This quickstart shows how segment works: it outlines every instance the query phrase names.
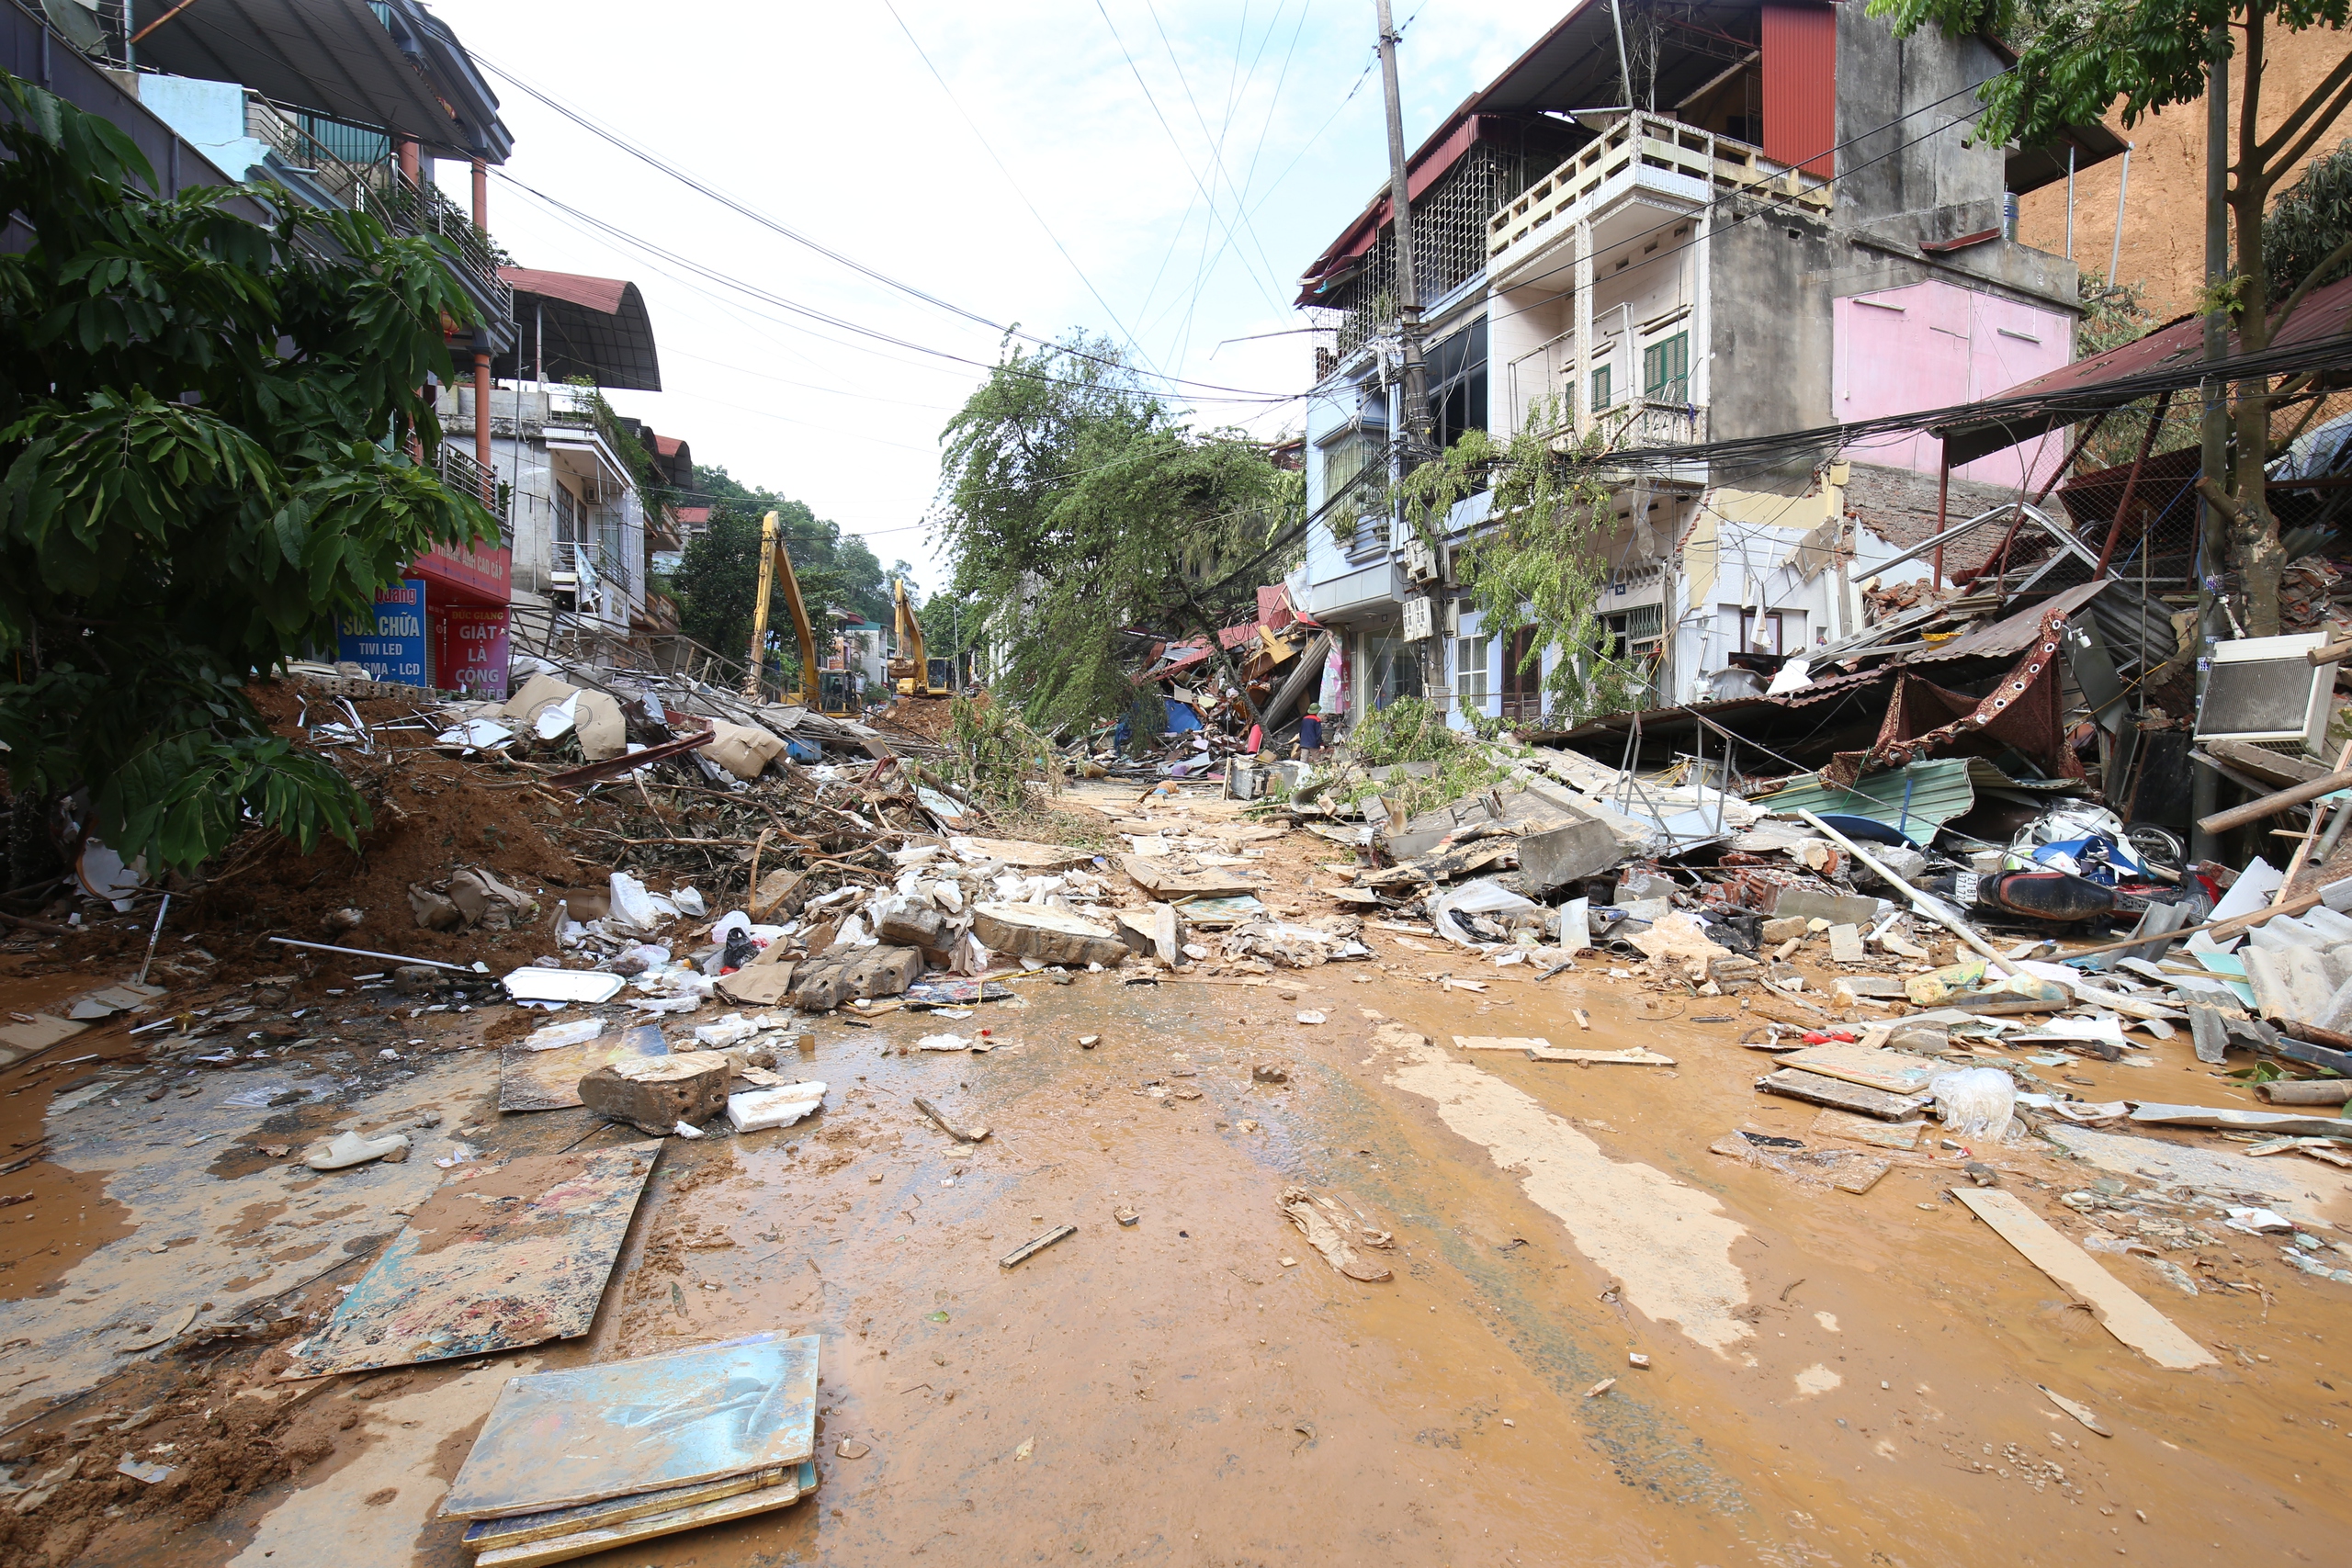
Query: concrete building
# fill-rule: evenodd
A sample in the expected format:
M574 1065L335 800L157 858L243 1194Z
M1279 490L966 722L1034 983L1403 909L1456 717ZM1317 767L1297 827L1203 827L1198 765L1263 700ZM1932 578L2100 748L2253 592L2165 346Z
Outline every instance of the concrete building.
M2064 176L2065 151L1984 146L1969 138L1973 86L2002 67L1995 42L1925 32L1900 41L1858 5L1729 3L1697 6L1692 26L1633 16L1623 53L1605 0L1587 0L1427 138L1408 166L1432 435L1449 443L1469 428L1539 434L1629 455L1615 485L1599 611L1614 655L1637 666L1661 705L1760 689L1788 660L1860 624L1860 587L1879 562L1934 531L1943 478L1936 442L1909 435L1815 459L1813 449L1711 459L1704 446L1965 402L2069 363L2079 307L2074 264L2009 238L2008 198ZM1523 672L1527 631L1482 626L1439 555L1361 502L1378 490L1402 423L1392 225L1385 195L1373 201L1308 269L1298 301L1322 327L1306 429L1311 543L1293 598L1344 640L1323 701L1355 716L1424 685L1421 637L1442 638L1443 700L1455 713L1540 720L1557 649ZM2053 437L1951 472L1941 505L1959 521L2044 478L2061 455ZM1488 520L1488 495L1458 502L1443 529L1449 550ZM2111 133L2092 126L2074 136L2078 170L2120 151Z

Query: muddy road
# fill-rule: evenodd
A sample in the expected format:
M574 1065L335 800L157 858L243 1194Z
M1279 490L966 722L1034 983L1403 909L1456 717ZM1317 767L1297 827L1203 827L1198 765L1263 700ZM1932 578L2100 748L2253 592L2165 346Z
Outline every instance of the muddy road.
M435 1507L503 1379L518 1370L642 1354L766 1328L823 1336L817 1495L776 1514L583 1561L632 1564L1131 1563L1694 1564L2338 1562L2352 1514L2352 1371L2338 1354L2352 1288L2282 1268L2273 1239L2208 1228L2159 1256L2207 1285L2185 1296L2143 1258L2111 1250L2099 1261L2220 1359L2198 1372L2158 1371L1948 1195L1972 1159L2072 1237L2090 1234L2062 1193L2142 1190L2152 1176L2091 1168L2035 1139L1963 1151L1928 1134L1863 1193L1818 1174L1709 1151L1739 1129L1827 1149L1814 1108L1755 1093L1765 1058L1595 959L1541 984L1376 931L1377 960L1241 980L1031 979L963 1025L998 1043L984 1055L914 1052L936 1023L901 1011L858 1029L826 1018L798 1071L834 1086L820 1118L787 1131L666 1145L590 1337L513 1356L291 1386L275 1382L282 1345L174 1354L25 1427L0 1454L19 1489L77 1453L87 1476L135 1445L112 1418L160 1399L191 1448L266 1445L281 1463L221 1467L209 1519L144 1506L133 1481L15 1538L13 1562L187 1564L470 1563ZM158 1109L130 1091L61 1117L111 1116L0 1184L35 1200L0 1212L0 1388L21 1422L62 1385L122 1364L124 1302L164 1269L219 1280L221 1302L299 1284L431 1189L449 1141L514 1155L633 1139L576 1110L501 1118L480 1015L436 1018L434 1043L355 1112L268 1133L229 1100L253 1075L218 1072ZM299 1177L241 1151L432 1112L408 1165ZM2196 1065L2184 1033L2146 1066L2070 1065L2083 1094L2252 1104L2244 1089ZM1667 1054L1673 1067L1543 1064L1453 1042L1498 1034ZM1302 1191L1348 1212L1371 1283L1337 1272L1283 1211ZM72 1073L0 1074L0 1130L23 1142ZM2336 1172L2292 1169L2305 1224L2342 1238L2352 1213ZM916 1094L994 1129L983 1144L957 1144L913 1109ZM1057 1224L1078 1232L1010 1269L999 1258ZM113 1024L70 1055L130 1055L135 1045ZM329 1308L342 1272L285 1298ZM2110 1437L2078 1424L2043 1389L2092 1408ZM174 1136L130 1136L167 1111ZM1421 977L1451 968L1484 992Z

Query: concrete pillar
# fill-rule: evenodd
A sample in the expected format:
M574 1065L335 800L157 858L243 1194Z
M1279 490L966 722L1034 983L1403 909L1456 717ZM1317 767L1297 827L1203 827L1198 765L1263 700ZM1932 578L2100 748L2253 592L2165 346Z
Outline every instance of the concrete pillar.
M492 389L491 355L486 348L477 347L473 355L474 419L475 456L483 471L484 493L481 498L485 504L494 504L494 495L491 492L492 458L491 412Z
M471 161L471 217L474 227L484 235L488 234L487 209L488 203L488 169L484 160L478 158Z
M422 186L420 144L411 139L402 138L396 141L399 166L401 176L413 186Z

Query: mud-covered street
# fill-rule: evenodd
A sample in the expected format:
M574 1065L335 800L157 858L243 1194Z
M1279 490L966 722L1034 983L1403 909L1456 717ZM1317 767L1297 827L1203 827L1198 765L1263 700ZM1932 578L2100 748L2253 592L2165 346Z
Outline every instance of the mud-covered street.
M1816 1108L1754 1091L1763 1063L1740 1034L1595 955L1541 983L1488 968L1483 992L1453 987L1427 940L1367 931L1375 958L1258 977L1026 976L960 1027L989 1030L986 1054L913 1051L928 1015L819 1019L798 1072L833 1086L820 1115L787 1130L665 1143L588 1335L515 1354L288 1382L289 1329L334 1306L352 1268L430 1193L460 1144L484 1162L643 1140L583 1109L503 1114L483 1023L513 1010L437 1013L399 1074L334 1102L285 1107L275 1064L172 1076L140 1069L119 1019L74 1042L73 1062L6 1074L7 1142L50 1137L43 1160L7 1179L0 1303L12 1468L76 1504L16 1526L12 1555L33 1562L80 1535L86 1562L312 1562L467 1561L440 1501L506 1376L773 1331L822 1337L815 1504L675 1538L612 1560L707 1564L877 1562L1894 1563L1966 1560L2331 1561L2352 1398L2333 1345L2343 1287L2285 1269L2266 1239L2220 1229L2161 1254L2210 1282L2188 1298L2136 1257L2103 1261L2217 1359L2202 1371L2160 1371L1948 1195L1973 1161L2071 1235L2092 1233L2063 1193L2166 1194L2154 1134L2069 1160L2047 1141L1888 1151L1817 1132ZM2085 1093L2254 1103L2197 1066L2185 1034L2142 1066L2075 1063ZM2318 1163L2270 1161L2271 1206L2321 1235L2348 1234L2346 1179ZM413 1128L410 1160L316 1173L283 1156L340 1126ZM1665 1054L1672 1066L1544 1063L1453 1043L1504 1033ZM182 1467L217 1512L153 1507L112 1470L131 1451ZM1283 1212L1301 1198L1337 1205L1367 1281L1340 1273ZM1865 1151L1894 1168L1858 1194L1795 1155ZM1329 845L1292 833L1268 853L1275 879L1307 887ZM247 1332L138 1355L195 1310ZM992 1131L978 1145L955 1141L911 1105L919 1095ZM110 976L10 980L17 1011ZM288 1009L341 985L330 963L291 986ZM1076 1233L1008 1269L1000 1258L1060 1224ZM1803 1145L1747 1144L1784 1167L1712 1146L1742 1131Z

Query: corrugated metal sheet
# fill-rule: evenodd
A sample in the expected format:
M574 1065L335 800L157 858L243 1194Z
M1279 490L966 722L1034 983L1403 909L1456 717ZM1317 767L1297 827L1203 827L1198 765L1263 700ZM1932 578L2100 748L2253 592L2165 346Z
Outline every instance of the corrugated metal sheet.
M1766 5L1761 7L1762 145L1767 156L1824 179L1835 175L1834 149L1838 141L1836 121L1836 13L1830 5Z
M1863 777L1850 791L1817 782L1796 785L1749 803L1777 815L1791 816L1801 809L1826 816L1858 815L1896 829L1916 842L1926 842L1944 823L1971 810L1978 789L2008 789L2046 795L2077 792L2072 781L2015 779L1984 758L1938 758L1916 762L1903 768Z
M2075 587L1963 634L1944 647L1910 655L1905 662L1912 664L1944 661L1964 658L2013 656L2024 650L2038 636L2042 617L2054 608L2072 615L2115 580L2099 579Z
M1782 816L1806 809L1819 815L1857 815L1894 827L1916 842L1927 842L1946 821L1966 813L1975 804L1969 758L1945 758L1913 763L1905 768L1865 777L1851 791L1817 783L1798 785L1750 803Z

